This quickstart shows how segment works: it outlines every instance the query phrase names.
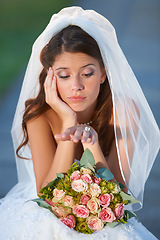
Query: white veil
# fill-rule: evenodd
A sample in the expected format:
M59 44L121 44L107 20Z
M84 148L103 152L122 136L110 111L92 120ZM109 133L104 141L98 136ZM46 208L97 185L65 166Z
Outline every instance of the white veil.
M35 42L33 46L32 52L26 72L19 99L12 127L12 135L15 151L22 140L23 135L21 126L25 103L26 100L30 98L36 97L39 89L39 75L42 69L42 65L40 62L40 53L42 49L54 35L69 25L76 25L80 27L96 40L99 46L103 60L107 73L112 94L114 118L114 127L117 151L122 177L127 184L132 194L142 202L143 198L144 186L160 146L160 137L159 130L148 104L136 79L121 49L118 44L114 28L107 19L94 11L90 10L84 10L79 7L70 7L62 10L57 14L53 15L48 25ZM24 185L32 184L35 192L35 180L32 161L20 159L16 157L18 176L18 181ZM31 158L29 146L26 146L23 150L23 156ZM132 209L136 210L140 208L141 204L137 205Z

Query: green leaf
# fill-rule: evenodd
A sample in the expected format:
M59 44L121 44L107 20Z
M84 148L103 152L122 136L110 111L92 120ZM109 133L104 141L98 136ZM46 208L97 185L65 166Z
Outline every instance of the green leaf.
M123 220L125 219L123 218L116 220L120 223L127 224L127 221Z
M125 215L127 212L128 218L129 219L133 217L136 217L137 219L137 215L133 212L126 210L125 211Z
M64 175L63 173L56 173L57 177L58 178L62 179Z
M107 226L111 227L112 228L113 228L119 224L118 222L110 222L112 223L107 223Z
M40 206L40 207L48 209L52 212L52 209L50 205L43 200L38 198L31 200L35 202Z
M114 178L113 174L106 168L101 168L97 170L97 172L100 177L104 179L105 177L106 180L110 180Z
M117 183L119 185L121 189L125 188L125 186L121 183L117 181L114 182Z
M141 202L130 195L126 193L125 194L122 190L120 193L120 194L123 199L124 200L128 200L128 204L133 204Z
M89 149L85 149L85 150L81 158L80 163L80 167L89 168L93 171L94 169L95 161L93 156Z

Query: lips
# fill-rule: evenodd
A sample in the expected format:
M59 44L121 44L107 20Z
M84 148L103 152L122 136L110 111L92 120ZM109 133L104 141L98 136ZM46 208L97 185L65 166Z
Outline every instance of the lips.
M83 102L86 98L87 97L77 96L72 96L67 98L69 99L69 100L73 102Z

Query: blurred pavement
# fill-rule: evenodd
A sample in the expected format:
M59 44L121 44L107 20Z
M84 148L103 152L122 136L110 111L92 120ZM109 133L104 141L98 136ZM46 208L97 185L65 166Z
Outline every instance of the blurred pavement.
M139 82L151 108L158 124L160 126L160 76L160 0L137 0L133 1L123 0L86 0L88 1L80 0L75 0L75 5L83 7L85 9L91 9L95 10L106 17L113 25L115 27L120 45ZM11 126L20 90L22 76L20 76L13 86L9 89L6 95L0 98L0 180L1 183L0 188L0 197L3 197L8 191L17 182L16 169L13 148L10 133ZM160 181L160 166L159 162L160 158L160 153L159 153L154 164L148 180L146 184L143 209L138 212L139 219L156 237L160 238L159 215L160 217L160 189L159 185Z

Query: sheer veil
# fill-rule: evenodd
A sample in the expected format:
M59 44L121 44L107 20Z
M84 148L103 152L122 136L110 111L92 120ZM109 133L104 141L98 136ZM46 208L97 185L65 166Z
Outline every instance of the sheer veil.
M108 20L94 11L90 10L84 10L79 7L71 7L62 9L58 14L54 14L46 28L34 43L31 56L28 65L25 75L11 131L15 150L21 142L23 136L21 127L22 123L22 118L24 110L25 102L28 98L36 97L39 89L39 75L42 69L42 66L40 62L40 53L43 47L48 43L51 38L61 30L69 25L76 25L80 27L95 39L99 46L103 60L107 73L112 94L114 121L114 127L117 151L122 177L127 184L129 189L129 192L142 202L133 206L133 211L142 207L144 186L160 146L160 135L159 130L152 113L140 87L117 41L115 30ZM28 187L36 194L35 185L35 180L32 161L19 159L16 157L18 175L18 182L17 191L19 191L21 185ZM23 150L23 156L31 158L29 146L26 146Z

